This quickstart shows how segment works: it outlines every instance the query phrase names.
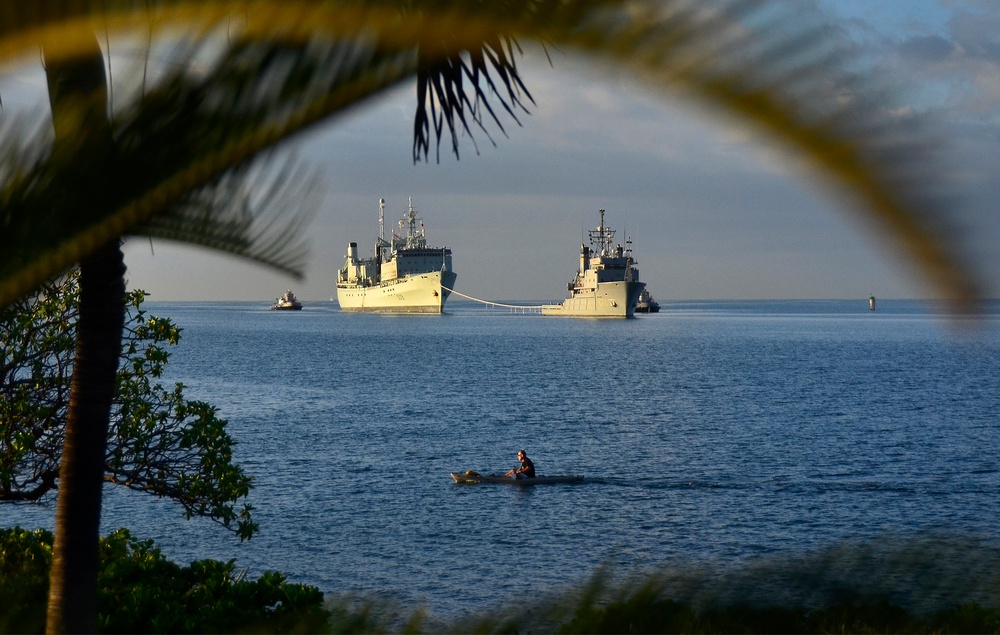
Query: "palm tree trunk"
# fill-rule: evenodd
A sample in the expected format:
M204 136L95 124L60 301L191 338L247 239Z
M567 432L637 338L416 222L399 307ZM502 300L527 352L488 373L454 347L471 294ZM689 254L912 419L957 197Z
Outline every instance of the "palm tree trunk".
M78 632L95 632L99 533L107 432L120 352L124 313L125 271L122 252L117 242L101 249L81 263L79 318L75 364L59 478L59 487L47 622L47 633Z
M125 265L117 238L80 262L80 294L75 359L60 470L47 620L47 633L93 633L96 629L97 572L101 508L108 428L120 355L124 319ZM108 101L103 56L95 38L92 52L70 60L46 59L46 71L55 132L53 152L81 157L77 143L82 138L85 160L77 159L71 168L72 174L59 203L85 214L87 207L107 205L113 142L107 115Z

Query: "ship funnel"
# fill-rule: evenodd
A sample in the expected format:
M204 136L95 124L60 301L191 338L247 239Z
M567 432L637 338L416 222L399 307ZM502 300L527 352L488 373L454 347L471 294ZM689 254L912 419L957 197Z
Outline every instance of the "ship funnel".
M357 242L350 242L349 244L347 256L349 260L354 260L356 256L357 246Z

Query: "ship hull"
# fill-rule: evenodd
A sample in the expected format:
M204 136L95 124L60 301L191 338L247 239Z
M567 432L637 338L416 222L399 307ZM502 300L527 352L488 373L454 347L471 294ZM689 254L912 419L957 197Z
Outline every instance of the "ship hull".
M370 286L339 284L337 288L338 301L342 311L378 313L411 313L440 314L458 275L450 271L438 271L411 275L398 279Z
M625 318L633 317L637 299L641 290L645 287L645 283L632 281L601 282L594 291L577 291L569 298L559 305L546 305L542 307L542 315L548 315L572 317Z

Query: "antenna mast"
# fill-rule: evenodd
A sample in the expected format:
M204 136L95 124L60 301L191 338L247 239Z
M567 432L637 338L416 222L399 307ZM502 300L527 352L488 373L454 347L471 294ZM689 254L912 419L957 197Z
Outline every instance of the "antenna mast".
M379 240L380 244L385 242L384 239L384 214L385 202L384 198L380 198L379 205Z

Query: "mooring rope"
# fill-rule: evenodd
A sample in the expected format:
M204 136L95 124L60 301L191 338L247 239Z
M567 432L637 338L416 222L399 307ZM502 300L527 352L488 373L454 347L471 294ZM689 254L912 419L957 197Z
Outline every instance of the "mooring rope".
M485 300L473 297L456 291L442 285L442 289L454 294L472 301L480 303L489 306L500 307L521 310L541 311L543 305L533 305L529 306L525 305L514 305Z

